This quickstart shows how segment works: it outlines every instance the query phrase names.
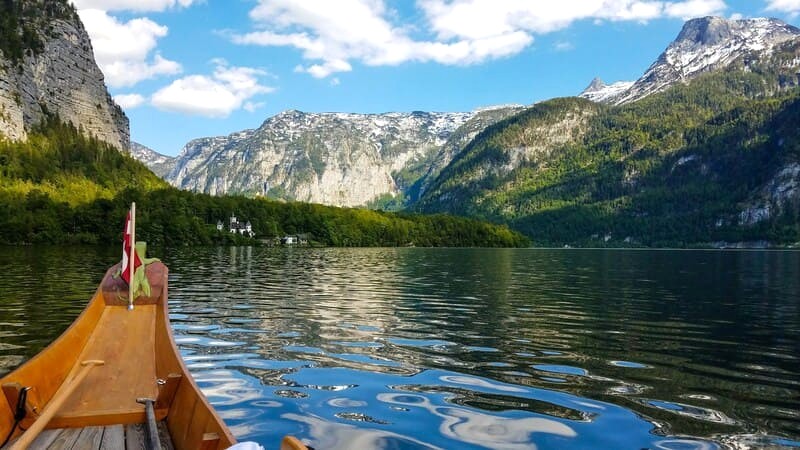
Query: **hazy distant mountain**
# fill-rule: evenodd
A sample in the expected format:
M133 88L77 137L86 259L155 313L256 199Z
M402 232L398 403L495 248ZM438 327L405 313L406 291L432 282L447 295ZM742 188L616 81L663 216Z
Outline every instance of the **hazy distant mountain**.
M157 175L163 179L172 169L175 165L176 159L172 157L161 154L139 143L131 141L130 155L134 158L143 163Z

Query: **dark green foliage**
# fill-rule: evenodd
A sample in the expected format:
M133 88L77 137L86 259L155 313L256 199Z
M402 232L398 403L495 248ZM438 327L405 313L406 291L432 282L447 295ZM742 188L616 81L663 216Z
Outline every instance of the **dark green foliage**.
M16 64L26 55L31 56L41 53L44 49L44 44L40 33L48 29L50 22L54 19L73 19L77 17L74 7L65 0L0 0L0 49L5 58Z
M54 118L31 133L27 143L0 141L0 243L119 243L124 216L132 201L137 202L137 238L154 244L167 246L242 243L254 243L250 239L215 230L218 219L226 222L231 213L252 224L258 240L287 234L308 233L315 244L341 246L524 246L530 243L525 237L504 227L446 215L429 216L387 213L292 202L288 203L234 196L216 197L185 192L169 187L141 164L96 139L86 138L76 129Z
M585 245L625 244L659 246L686 246L715 241L770 240L780 244L800 241L797 204L785 204L781 213L755 226L740 226L737 214L752 202L781 168L800 161L800 92L782 85L774 74L758 66L748 72L734 70L705 75L687 85L678 85L662 93L619 108L594 105L580 99L560 99L544 102L485 131L443 172L417 207L422 211L444 211L512 225L539 243ZM541 157L525 159L508 172L497 169L510 162L517 149L538 143L525 134L558 121L575 110L592 115L565 144L551 145Z

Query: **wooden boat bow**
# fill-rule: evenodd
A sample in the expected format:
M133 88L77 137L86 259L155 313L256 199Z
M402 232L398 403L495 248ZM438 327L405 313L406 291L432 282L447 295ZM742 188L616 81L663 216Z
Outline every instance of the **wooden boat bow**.
M152 399L152 414L168 430L171 447L180 450L223 450L235 444L236 440L195 383L182 360L174 340L169 322L167 304L168 268L156 261L145 268L152 295L136 297L134 310L127 310L126 283L113 276L116 266L108 270L96 292L83 312L59 338L30 360L0 380L7 402L0 401L0 440L9 435L15 440L10 448L15 450L27 448L41 430L90 427L129 426L146 422L146 408L137 399ZM291 437L282 447L288 450L306 449L302 443ZM19 398L26 398L20 409L22 418L14 418Z

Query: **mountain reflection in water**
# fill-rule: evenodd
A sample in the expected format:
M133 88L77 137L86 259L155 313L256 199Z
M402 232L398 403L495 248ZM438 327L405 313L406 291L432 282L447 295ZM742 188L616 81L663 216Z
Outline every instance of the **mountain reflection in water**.
M174 249L160 255L170 267L170 309L176 339L194 377L236 435L273 447L284 434L294 434L320 449L504 448L509 449L633 449L794 448L800 441L800 252L775 252L433 249L275 249L248 248ZM118 260L116 249L72 248L2 248L0 252L0 372L9 370L53 340L79 313L107 267Z

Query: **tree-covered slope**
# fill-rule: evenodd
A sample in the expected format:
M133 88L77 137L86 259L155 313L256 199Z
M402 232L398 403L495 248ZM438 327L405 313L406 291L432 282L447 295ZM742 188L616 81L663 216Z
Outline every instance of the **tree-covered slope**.
M443 172L417 206L420 211L443 211L509 224L541 243L591 245L626 242L647 245L689 245L706 242L765 239L783 243L800 241L798 170L800 161L799 98L792 67L785 62L796 60L799 53L796 41L758 63L746 60L721 72L706 74L687 84L679 84L664 92L624 106L609 107L574 98L549 100L486 130Z
M34 129L26 142L4 140L0 134L0 243L119 243L124 216L132 201L138 204L137 238L159 245L209 244L253 241L215 230L217 222L235 214L243 221L251 222L257 239L304 232L315 242L324 245L351 246L391 246L406 245L429 246L525 246L530 241L505 227L444 215L425 216L409 214L404 215L301 203L288 203L232 196L216 197L181 191L169 186L140 163L99 140L86 137L75 128L53 118Z

